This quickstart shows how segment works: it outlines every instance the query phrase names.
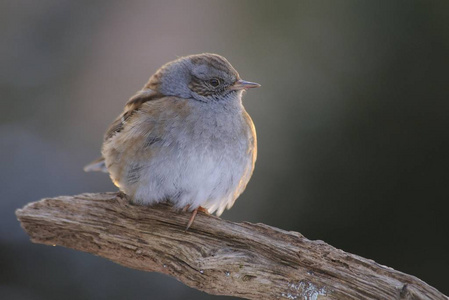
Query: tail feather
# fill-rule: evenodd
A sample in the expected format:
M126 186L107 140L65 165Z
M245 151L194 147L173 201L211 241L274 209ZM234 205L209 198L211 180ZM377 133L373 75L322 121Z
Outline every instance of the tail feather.
M100 158L92 162L84 167L83 170L86 172L96 171L100 171L106 173L108 173L107 167L106 166L105 161L103 157L100 157Z

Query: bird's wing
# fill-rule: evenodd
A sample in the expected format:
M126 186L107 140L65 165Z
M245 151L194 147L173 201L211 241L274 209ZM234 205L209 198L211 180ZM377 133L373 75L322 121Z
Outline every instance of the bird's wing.
M124 125L127 120L136 112L140 109L145 102L151 101L162 98L164 96L152 90L144 88L129 99L125 106L123 113L118 116L110 126L106 132L104 137L104 141L107 141L117 133L123 130ZM103 156L94 161L84 167L84 172L99 171L107 173L108 172Z
M124 125L129 118L142 107L143 104L149 101L154 101L165 96L150 89L143 89L138 92L132 97L128 101L125 106L125 108L122 114L118 116L116 120L112 123L106 132L104 137L104 141L108 140L117 133L123 130Z

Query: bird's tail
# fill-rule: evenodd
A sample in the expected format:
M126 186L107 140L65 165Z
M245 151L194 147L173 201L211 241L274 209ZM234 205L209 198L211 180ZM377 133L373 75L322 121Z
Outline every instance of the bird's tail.
M103 157L100 157L100 158L92 162L84 167L83 169L85 172L98 171L108 173L107 167L106 166L105 161Z

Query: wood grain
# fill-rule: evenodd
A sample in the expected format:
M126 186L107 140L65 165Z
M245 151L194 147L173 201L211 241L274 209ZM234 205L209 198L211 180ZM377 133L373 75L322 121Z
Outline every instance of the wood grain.
M185 233L185 227L191 213L175 212L168 203L150 207L132 205L123 195L115 193L101 193L51 198L31 203L16 211L16 215L33 242L67 247L104 257L129 268L162 273L172 276L189 286L211 294L236 296L251 299L449 299L444 295L418 278L397 271L368 259L339 250L321 241L312 241L295 232L289 232L262 224L235 223L202 213L198 214L192 227Z

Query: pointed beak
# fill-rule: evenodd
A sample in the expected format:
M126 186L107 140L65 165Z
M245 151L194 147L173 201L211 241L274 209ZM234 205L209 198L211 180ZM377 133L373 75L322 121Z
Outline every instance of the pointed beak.
M235 90L246 90L252 88L256 88L261 86L260 84L252 82L241 80L239 80L235 82L234 85L231 86L230 89Z

